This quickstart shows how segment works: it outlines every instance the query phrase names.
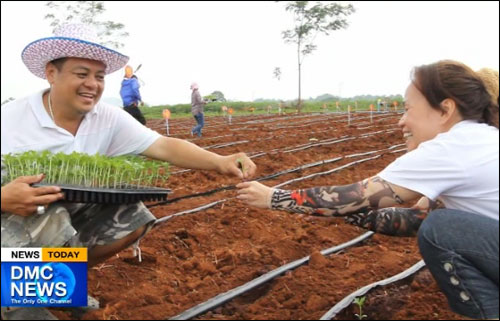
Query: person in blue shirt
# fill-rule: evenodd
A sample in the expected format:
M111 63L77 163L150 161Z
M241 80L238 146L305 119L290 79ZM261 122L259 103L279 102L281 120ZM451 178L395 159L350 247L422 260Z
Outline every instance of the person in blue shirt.
M139 89L140 86L137 77L133 73L133 69L129 66L125 66L125 76L122 82L121 87L120 94L123 102L124 110L126 111L142 124L145 125L146 121L142 113L138 107L140 102L142 105L142 100Z

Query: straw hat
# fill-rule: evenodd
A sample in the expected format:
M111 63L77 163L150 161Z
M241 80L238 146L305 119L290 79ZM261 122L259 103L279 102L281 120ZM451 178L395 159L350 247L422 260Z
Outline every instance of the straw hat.
M483 68L478 71L477 70L477 74L481 79L485 85L487 90L491 97L494 102L497 102L499 95L499 72L490 68Z
M34 75L45 79L45 68L47 63L58 58L72 57L89 59L103 62L106 66L105 74L108 74L124 67L130 58L111 49L105 47L97 43L98 39L95 31L90 26L82 24L65 24L56 29L53 37L43 38L32 42L25 47L22 53L22 60L27 67Z

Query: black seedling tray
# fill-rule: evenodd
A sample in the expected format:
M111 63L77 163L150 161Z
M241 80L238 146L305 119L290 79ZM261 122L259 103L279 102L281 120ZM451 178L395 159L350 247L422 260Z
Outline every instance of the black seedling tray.
M140 201L163 201L167 200L167 195L173 192L169 189L152 187L126 188L119 188L115 189L111 188L94 188L61 184L49 184L40 183L31 185L34 187L49 186L59 186L64 194L64 200L68 202L81 203L123 204L134 203Z

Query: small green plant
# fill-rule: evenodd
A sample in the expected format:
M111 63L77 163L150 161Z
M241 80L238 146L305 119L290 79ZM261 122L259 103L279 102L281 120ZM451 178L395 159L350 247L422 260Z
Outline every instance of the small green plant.
M239 168L240 168L243 173L245 173L245 169L243 164L243 160L240 158L239 158L235 161L237 161L238 167Z
M363 318L367 318L367 315L363 314L362 310L365 302L366 296L362 296L364 297L358 297L354 299L353 304L356 304L359 308L359 314L355 314L355 316L359 319L357 320L362 320Z
M44 184L63 184L97 188L138 188L148 186L163 186L168 177L168 163L150 160L137 156L127 156L109 157L99 154L91 155L74 152L70 154L58 153L54 154L48 151L37 152L33 151L28 151L23 153L2 155L3 161L6 171L3 183L7 183L20 176L45 174Z

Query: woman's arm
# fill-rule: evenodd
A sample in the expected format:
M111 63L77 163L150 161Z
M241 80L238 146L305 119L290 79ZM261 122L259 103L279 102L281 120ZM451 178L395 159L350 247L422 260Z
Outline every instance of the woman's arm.
M416 208L412 209L398 209L391 206L416 199L420 194L415 192L387 182L379 177L375 176L350 185L321 187L298 190L287 190L273 189L256 182L241 183L236 186L240 188L238 197L251 205L263 208L269 208L298 213L323 216L345 216L347 221L365 228L384 234L406 236L414 235L427 211Z
M340 186L317 187L313 188L298 190L283 190L275 189L271 191L265 191L272 193L270 200L269 208L289 211L298 213L322 215L323 216L341 216L368 210L389 207L416 199L419 195L418 193L389 183L377 176L375 176L353 184Z
M345 217L346 222L359 226L378 233L394 236L415 236L422 222L427 217L427 211L415 208L403 208L391 207L389 208L377 209L350 214Z
M375 232L393 236L415 236L422 222L430 211L439 208L444 208L444 205L439 200L433 201L423 196L412 208L401 208L393 207L380 209L376 209L347 215L345 218L346 222L371 230Z

